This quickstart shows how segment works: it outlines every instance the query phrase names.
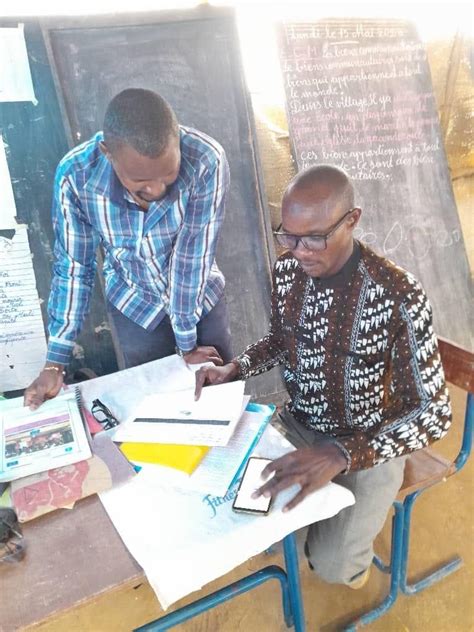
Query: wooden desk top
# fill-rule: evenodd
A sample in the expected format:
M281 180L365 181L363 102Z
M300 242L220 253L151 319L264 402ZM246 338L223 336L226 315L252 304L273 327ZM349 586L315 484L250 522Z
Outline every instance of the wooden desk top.
M108 590L141 581L144 577L142 570L128 552L108 517L98 497L94 495L78 502L72 510L58 510L23 525L23 532L27 545L26 556L22 562L13 564L1 564L0 569L0 632L12 632L46 619L57 612L67 610Z

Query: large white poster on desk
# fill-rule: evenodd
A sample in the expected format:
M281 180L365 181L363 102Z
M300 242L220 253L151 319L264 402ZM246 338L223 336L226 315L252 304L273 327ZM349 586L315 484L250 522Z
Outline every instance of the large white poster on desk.
M3 236L6 232L0 224L0 372L0 392L15 390L24 388L36 377L44 363L46 351L46 344L44 328L29 245L26 225L17 225L11 238Z
M354 502L354 496L348 489L333 483L311 494L300 504L290 511L283 513L281 508L298 492L298 485L286 490L277 496L267 517L233 512L232 502L237 492L237 484L221 497L208 493L170 486L160 472L145 468L129 482L100 494L100 498L109 516L127 548L144 570L148 580L164 609L213 580L225 574L251 557L263 551L289 534L309 524L329 518ZM269 425L255 451L256 456L274 459L295 448L274 428Z

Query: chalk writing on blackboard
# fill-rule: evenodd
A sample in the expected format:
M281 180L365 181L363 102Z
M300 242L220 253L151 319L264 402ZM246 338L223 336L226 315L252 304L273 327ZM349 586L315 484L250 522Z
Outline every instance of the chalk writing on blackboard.
M363 209L362 218L355 232L356 237L412 273L421 281L433 305L435 327L438 333L468 348L474 345L472 309L471 279L450 179L426 53L413 25L401 20L328 19L314 23L285 23L278 29L279 50L285 90L290 135L294 157L300 170L316 164L330 163L345 169L355 183L358 204Z
M286 43L291 54L282 58L290 114L294 123L293 128L294 139L298 145L297 162L302 169L318 162L336 164L346 169L354 180L378 180L390 182L393 178L393 169L399 166L408 167L434 163L441 148L439 140L427 141L432 126L438 124L432 89L420 92L403 80L421 75L426 61L426 54L422 43L412 39L405 28L379 28L362 25L326 25L319 27L303 24L286 28ZM397 81L401 89L393 91L390 81ZM314 148L314 137L310 130L317 136L318 150Z
M43 364L46 353L46 345L44 329L29 246L26 225L17 225L13 239L0 237L0 392L24 388L37 376Z

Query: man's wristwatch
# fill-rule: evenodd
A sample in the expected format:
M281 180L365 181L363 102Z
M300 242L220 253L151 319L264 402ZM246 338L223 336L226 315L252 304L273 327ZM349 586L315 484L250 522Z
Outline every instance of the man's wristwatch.
M179 357L184 358L184 356L189 354L196 350L198 347L198 345L195 345L192 349L185 351L176 346L175 348L175 352Z

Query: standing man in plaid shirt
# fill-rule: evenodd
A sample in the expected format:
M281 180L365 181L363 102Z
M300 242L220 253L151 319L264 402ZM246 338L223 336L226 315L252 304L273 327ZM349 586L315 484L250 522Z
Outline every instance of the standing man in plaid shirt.
M217 239L224 215L225 198L229 185L229 169L224 150L214 139L194 129L180 126L170 105L158 94L145 89L126 89L113 98L106 111L103 131L69 152L60 163L56 172L53 211L55 263L49 305L49 338L46 365L38 377L25 391L25 404L34 408L58 393L62 385L63 371L70 361L73 347L87 313L97 265L96 256L98 244L102 245L104 256L103 272L109 313L117 334L125 366L130 367L178 352L189 364L210 361L220 365L232 358L227 310L224 295L224 278L215 261Z

